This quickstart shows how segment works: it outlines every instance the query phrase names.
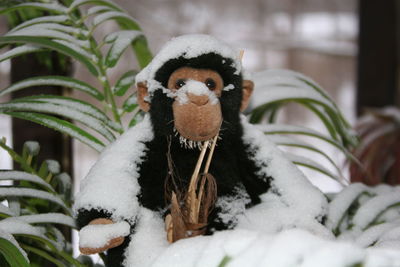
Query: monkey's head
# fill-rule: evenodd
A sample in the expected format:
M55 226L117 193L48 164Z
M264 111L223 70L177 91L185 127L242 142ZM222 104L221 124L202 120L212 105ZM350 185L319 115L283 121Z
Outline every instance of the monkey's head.
M156 134L172 135L173 131L179 134L181 140L197 142L211 139L220 132L230 128L239 121L239 113L247 107L253 88L253 82L242 79L239 53L224 43L210 36L204 35L186 35L171 40L142 72L136 78L138 93L138 102L142 110L150 112L151 118Z

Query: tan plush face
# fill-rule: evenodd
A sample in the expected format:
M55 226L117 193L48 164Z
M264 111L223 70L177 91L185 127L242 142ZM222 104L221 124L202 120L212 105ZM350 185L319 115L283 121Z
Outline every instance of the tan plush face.
M189 140L196 141L203 141L211 139L217 134L222 123L222 119L221 106L218 99L222 92L224 85L221 76L215 71L204 69L195 69L187 67L183 67L173 72L168 81L168 88L177 94L173 105L174 123L175 127L179 134Z
M173 72L170 76L167 85L169 90L171 90L174 100L172 108L174 117L174 126L182 137L192 141L203 141L211 139L217 134L222 123L222 119L221 107L219 99L224 88L223 80L217 72L207 69L196 69L188 67L182 67ZM138 103L142 110L146 112L150 110L151 103L146 100L149 94L146 82L137 83ZM245 110L249 102L254 86L253 82L249 80L243 80L242 89L242 100L240 110Z

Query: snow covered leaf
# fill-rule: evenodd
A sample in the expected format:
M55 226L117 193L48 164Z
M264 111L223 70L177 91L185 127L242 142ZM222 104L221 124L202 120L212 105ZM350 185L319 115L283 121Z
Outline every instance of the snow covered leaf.
M345 217L349 212L349 211L352 206L356 206L357 201L364 195L369 195L372 193L370 189L364 185L357 183L344 188L340 193L336 195L334 199L330 202L328 216L327 214L326 226L333 231L336 235L340 233L341 224L342 224Z
M11 218L6 219L2 221L2 222L6 220L15 220L15 219L26 223L33 224L46 224L44 223L59 224L69 226L72 228L76 228L76 224L74 219L70 216L60 213L40 213L42 214L28 215L18 216Z
M82 123L91 129L102 135L106 139L111 142L115 140L115 136L108 128L104 127L103 121L102 121L95 117L89 112L83 112L73 106L66 105L62 102L54 103L49 102L44 99L43 100L35 99L24 98L22 99L18 99L5 103L0 103L0 113L18 112L25 111L39 112L48 114L52 114L62 116L69 119L75 120ZM82 105L86 104L80 103Z
M64 6L57 3L47 3L27 2L29 3L18 4L20 5L15 5L5 9L0 10L0 14L3 14L24 9L35 9L47 11L58 14L67 13L68 9Z
M27 43L40 46L46 48L54 50L71 57L79 61L86 66L89 71L97 77L98 73L97 67L92 60L92 58L88 58L87 55L78 52L67 45L59 42L54 41L44 37L28 36L16 36L10 35L12 36L0 36L0 44L8 44L23 43Z
M78 127L67 121L56 118L48 115L30 112L31 113L23 112L5 112L5 114L22 119L25 119L42 125L56 130L69 135L84 143L88 145L94 149L99 152L104 149L104 144L95 137Z
M57 204L63 208L71 215L71 211L59 197L53 194L48 193L41 190L27 188L9 187L7 188L0 188L0 195L3 197L8 197L12 196L15 197L29 197L47 200ZM3 222L4 220L0 221Z
M369 226L380 223L378 220L380 215L384 213L387 210L391 208L400 206L400 192L393 192L382 195L379 195L370 199L361 206L356 212L353 218L353 223L354 227L357 227L363 230L367 229ZM400 220L400 214L399 217Z
M8 207L0 203L0 217L16 216L16 214Z
M127 98L123 104L123 108L125 112L131 112L136 108L138 107L136 93L133 94Z
M73 11L73 10L82 5L89 4L94 4L102 6L106 6L121 12L121 8L115 3L111 1L107 0L76 0L74 1L73 1L69 8L69 12Z
M98 100L104 100L104 96L97 89L86 83L76 79L68 77L60 76L40 76L36 77L29 78L13 84L6 88L0 91L0 96L19 90L29 87L36 86L60 86L75 89L83 92L88 94L92 96Z
M332 139L341 143L344 147L353 146L357 143L357 139L351 129L349 124L344 118L341 112L327 94L315 82L301 74L292 71L282 70L268 70L254 74L254 79L256 88L255 95L253 102L256 107L252 112L250 120L254 123L260 122L267 112L272 119L278 110L286 104L292 102L302 105L309 109L319 117L326 127L330 134Z
M113 88L113 91L114 95L119 96L123 96L130 87L135 83L135 79L137 72L133 70L130 70L122 75Z
M122 126L114 122L110 119L108 117L105 113L95 106L87 102L72 98L68 97L51 95L39 95L22 98L17 99L20 100L27 100L44 101L50 103L61 105L81 112L89 115L99 120L111 129L112 129L120 133L124 132L123 131Z
M50 192L54 192L53 188L40 177L36 175L27 173L27 172L18 171L14 171L0 170L0 180L24 181L27 181L35 183L40 185L45 188Z
M26 27L29 26L40 23L45 23L49 22L56 23L64 23L68 22L69 18L68 16L64 15L57 15L53 16L43 16L35 18L25 21L11 29L10 32L13 32Z
M111 10L113 9L108 6L94 6L90 8L89 8L87 12L87 14L88 16L96 14L101 13L108 11L113 11Z
M268 137L270 138L269 139L279 146L290 147L300 148L315 152L319 154L323 157L328 160L335 169L338 176L337 177L338 179L339 177L343 184L344 180L343 176L344 177L340 169L332 158L324 152L316 147L306 142L301 141L297 139L286 136L272 135Z
M105 42L108 43L112 43L112 44L105 58L105 66L109 68L114 67L117 63L122 54L129 45L137 39L135 38L137 38L143 34L142 32L133 30L124 30L126 31L121 31L112 33L106 36L105 38Z
M326 175L342 184L344 183L342 178L334 174L330 171L320 164L311 159L289 153L285 153L285 156L293 162L294 164L312 169L320 172Z
M2 237L0 237L0 252L4 257L10 266L26 267L30 266L29 262L21 252L16 246L6 239Z
M20 45L22 46L18 46L0 55L0 62L9 59L25 54L36 52L43 51L44 49L40 47L32 45Z
M104 22L110 20L114 20L124 25L130 29L131 30L140 30L140 28L136 20L127 14L119 11L108 11L110 12L105 12L98 15L93 19L93 28L95 28Z

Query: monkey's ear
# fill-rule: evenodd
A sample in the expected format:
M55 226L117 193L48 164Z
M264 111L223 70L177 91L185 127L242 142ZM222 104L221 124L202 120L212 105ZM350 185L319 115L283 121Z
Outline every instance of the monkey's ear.
M150 108L150 103L144 99L149 95L148 93L148 89L145 83L141 82L137 84L137 99L139 106L144 112L148 112Z
M247 107L250 101L250 97L253 91L254 87L254 83L250 80L243 80L242 88L242 100L241 104L240 111L244 111Z

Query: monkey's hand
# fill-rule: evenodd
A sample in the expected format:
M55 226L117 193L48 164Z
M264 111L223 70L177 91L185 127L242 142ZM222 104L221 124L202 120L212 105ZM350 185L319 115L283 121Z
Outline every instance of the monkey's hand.
M124 242L125 236L129 235L130 229L130 225L124 221L116 223L109 219L100 218L91 221L88 225L82 228L79 233L79 248L81 253L85 255L100 253L112 248L116 247L120 245Z

